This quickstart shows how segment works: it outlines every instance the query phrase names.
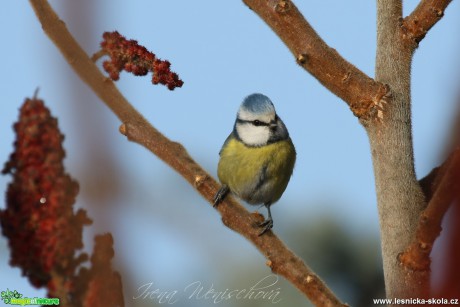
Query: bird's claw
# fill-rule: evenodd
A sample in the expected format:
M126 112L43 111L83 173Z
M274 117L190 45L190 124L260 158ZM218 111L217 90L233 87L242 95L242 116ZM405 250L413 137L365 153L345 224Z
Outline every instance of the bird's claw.
M257 235L260 236L261 236L266 232L272 229L273 227L273 220L270 218L258 224L257 226L263 228L261 232Z
M223 185L218 191L214 197L213 202L213 206L214 208L217 207L218 204L223 201L223 200L228 193L229 191L229 189L227 185Z

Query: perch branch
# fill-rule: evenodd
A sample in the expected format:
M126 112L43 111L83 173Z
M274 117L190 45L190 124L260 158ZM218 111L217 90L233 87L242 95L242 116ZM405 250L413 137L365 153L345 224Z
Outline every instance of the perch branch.
M131 140L144 146L183 176L211 204L218 187L218 183L201 168L188 154L181 144L170 141L144 119L142 115L137 112L120 93L111 81L106 78L79 45L68 31L65 25L52 9L46 0L29 0L45 32L62 53L69 64L84 82L88 84L101 99L118 117L123 122L119 131ZM274 234L270 232L263 236L258 236L259 229L254 225L263 218L259 215L250 213L231 197L227 197L225 201L217 207L223 221L226 226L242 235L252 242L267 259L267 263L273 272L283 276L308 297L315 305L326 306L344 306L323 282L302 260L286 247L282 241Z
M433 181L437 187L426 208L421 214L419 223L417 229L415 239L402 254L400 254L399 259L403 265L412 270L421 271L428 271L430 266L430 254L435 240L439 235L442 229L441 226L442 220L446 212L450 205L454 200L455 194L459 189L460 169L460 148L454 151L446 164L440 167L438 172L441 178Z
M385 85L371 78L340 56L336 50L328 46L320 37L302 15L292 1L288 0L263 1L255 0L242 0L245 4L262 18L281 39L290 50L296 59L298 64L311 74L328 89L347 103L354 114L359 118L367 119L377 115L379 108L388 100L389 88Z
M415 43L414 47L418 46L418 44L425 36L430 29L443 17L445 9L449 5L452 0L422 0L419 4L410 15L403 19L402 28L404 34Z

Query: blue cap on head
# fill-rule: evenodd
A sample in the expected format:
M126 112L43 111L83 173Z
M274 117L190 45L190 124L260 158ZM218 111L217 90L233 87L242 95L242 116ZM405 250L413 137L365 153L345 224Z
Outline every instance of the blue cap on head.
M247 111L251 113L260 114L275 113L275 109L273 104L271 100L266 96L262 94L258 93L257 93L249 95L245 98L240 108L240 112L242 110Z

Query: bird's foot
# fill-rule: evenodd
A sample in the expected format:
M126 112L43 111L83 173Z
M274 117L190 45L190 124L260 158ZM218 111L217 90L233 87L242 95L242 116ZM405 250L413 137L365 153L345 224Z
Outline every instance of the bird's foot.
M229 192L229 188L228 186L224 184L218 191L214 197L213 202L213 206L214 208L217 207L218 204L223 201L223 200L228 193Z
M261 232L257 235L259 236L261 236L265 233L273 228L273 220L272 218L268 218L268 219L258 224L257 226L263 228Z

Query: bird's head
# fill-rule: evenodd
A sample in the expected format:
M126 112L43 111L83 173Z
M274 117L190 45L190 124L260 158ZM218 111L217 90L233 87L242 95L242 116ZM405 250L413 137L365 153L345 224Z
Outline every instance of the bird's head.
M283 122L277 115L273 104L269 98L265 95L256 93L246 97L241 105L237 114L237 118L235 123L234 130L235 135L245 144L249 146L262 146L289 138L288 132Z

